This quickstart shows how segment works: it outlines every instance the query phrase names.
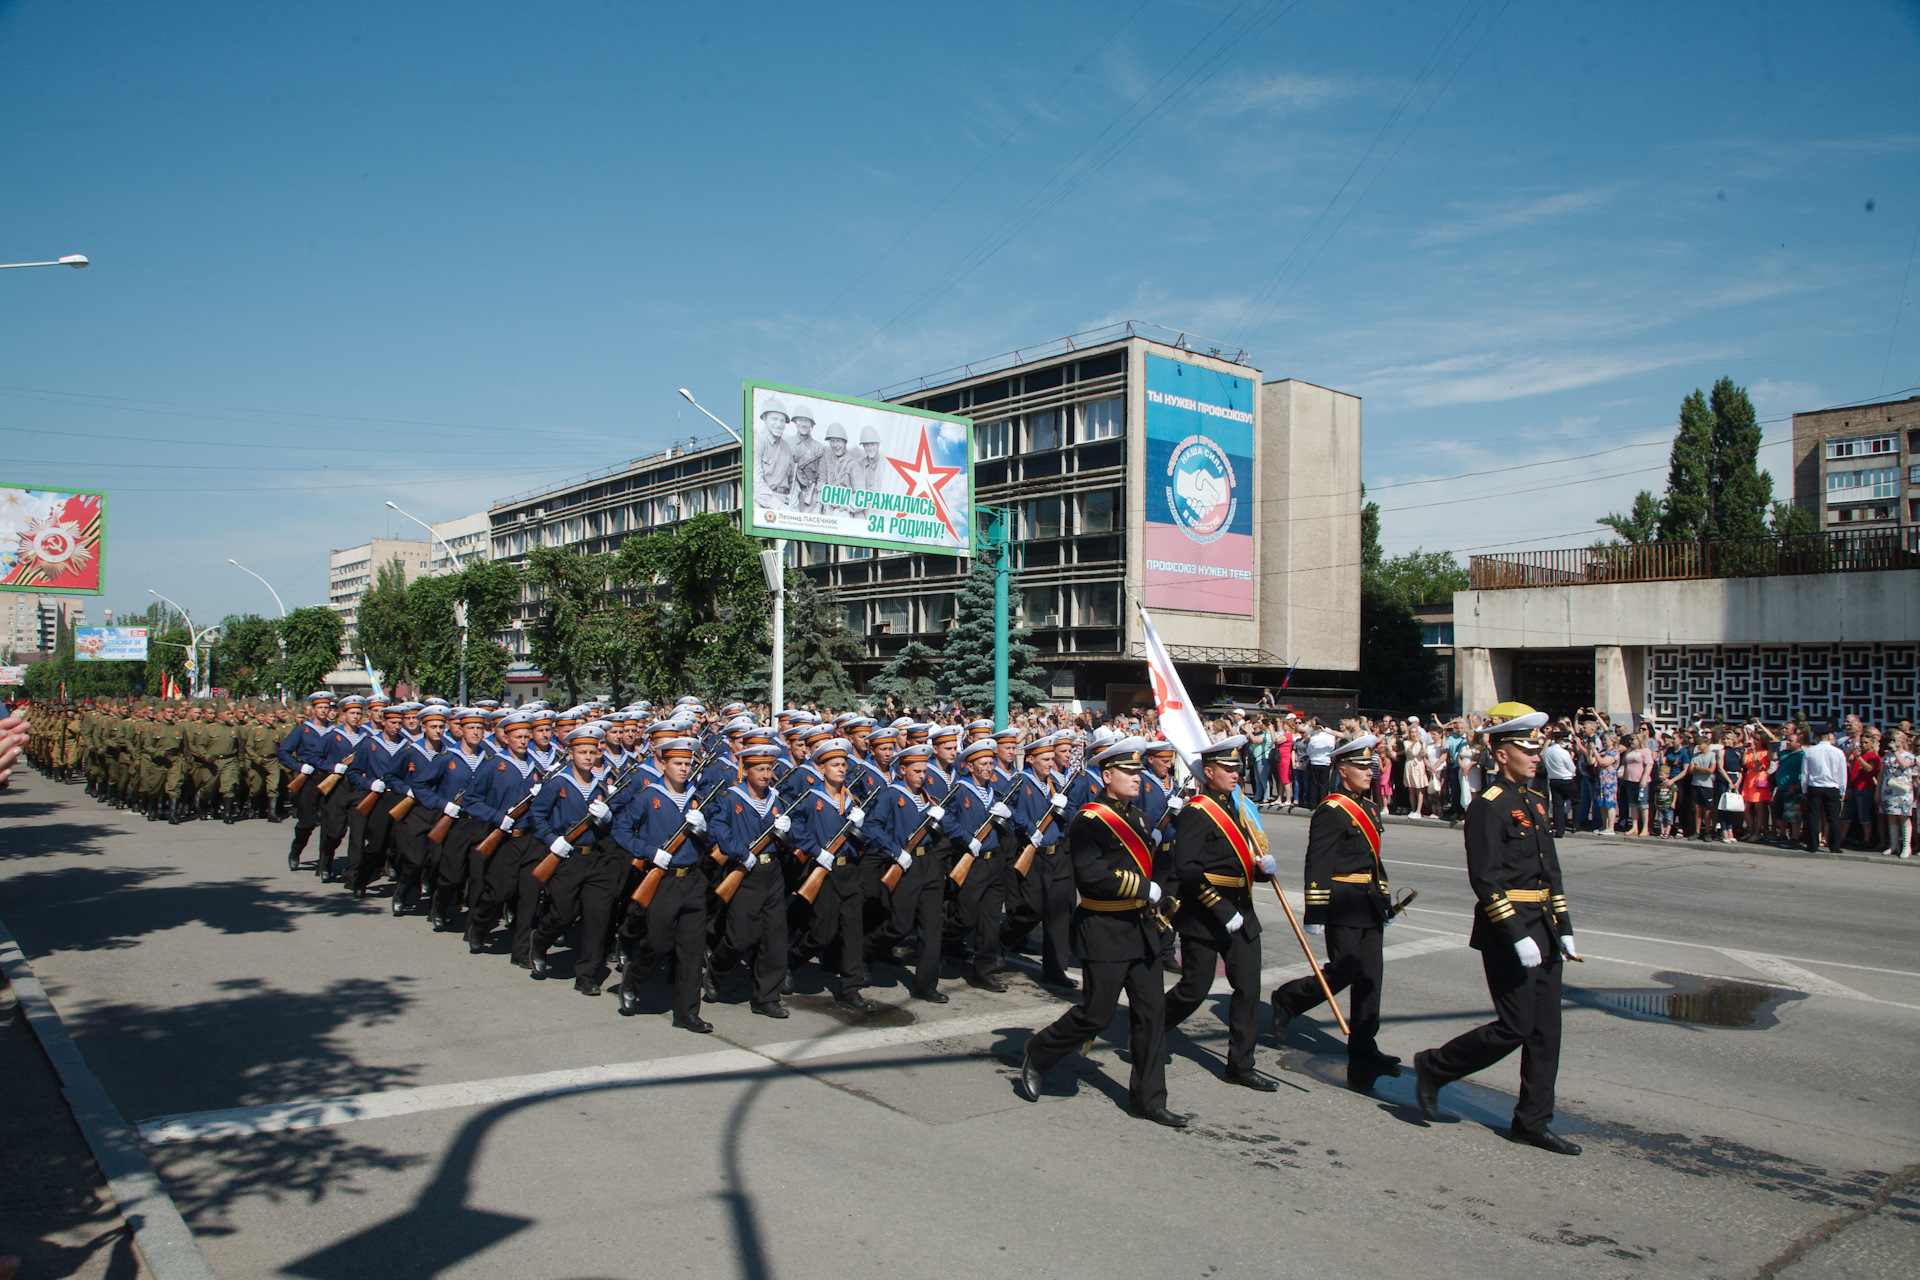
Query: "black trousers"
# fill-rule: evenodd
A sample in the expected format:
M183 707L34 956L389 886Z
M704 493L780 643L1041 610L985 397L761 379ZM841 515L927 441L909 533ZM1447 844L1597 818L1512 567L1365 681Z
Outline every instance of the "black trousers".
M1441 1084L1475 1073L1499 1062L1518 1048L1521 1052L1521 1082L1513 1123L1524 1132L1543 1132L1552 1119L1561 1037L1561 958L1557 945L1548 945L1544 963L1531 969L1523 968L1511 947L1502 945L1482 953L1483 967L1497 1020L1466 1032L1424 1056L1427 1073Z
M531 938L531 948L543 952L561 939L577 918L581 922L580 945L573 976L596 979L605 959L609 923L616 895L625 880L630 861L609 841L604 849L597 845L578 846L560 865L547 886L547 907L540 913ZM546 856L543 850L534 865ZM504 848L494 856L504 855Z
M321 823L320 867L322 875L331 874L332 864L337 848L349 833L351 820L365 821L350 813L350 800L358 794L344 778L328 794L320 798L319 811ZM316 774L308 789L317 789L318 783L329 775Z
M468 854L468 890L471 909L467 927L469 941L483 941L511 902L515 906L515 916L509 954L515 962L525 962L530 956L531 939L542 885L530 873L547 851L530 834L505 837L490 858L483 857L476 838ZM489 824L475 823L484 832Z
M372 882L391 861L397 863L393 846L396 824L391 821L390 812L400 797L390 791L379 793L372 810L364 819L364 829L357 842L350 828L349 853L345 879L350 888L361 890ZM366 792L356 793L355 804L364 799Z
M401 820L391 823L390 842L390 861L396 885L395 892L412 898L429 872L428 852L439 849L426 840L426 834L436 817L435 810L426 810L417 804Z
M1158 951L1123 961L1083 962L1084 1002L1035 1034L1029 1043L1028 1055L1043 1074L1088 1041L1100 1035L1112 1021L1123 988L1129 1003L1130 1106L1135 1110L1150 1110L1166 1106L1165 1061L1165 999Z
M850 858L846 863L830 869L813 904L811 916L794 959L796 963L815 956L824 956L825 950L837 940L839 944L837 994L851 996L869 983L864 954L864 917L867 895L860 861Z
M1223 951L1214 937L1182 932L1180 937L1182 977L1166 997L1165 1025L1169 1030L1180 1025L1207 1000L1214 977L1217 961L1224 960L1226 975L1232 987L1228 1010L1229 1042L1226 1067L1232 1072L1251 1072L1254 1068L1261 994L1261 950L1258 938L1248 939L1243 929L1227 935Z
M1384 966L1382 950L1384 929L1378 926L1329 925L1325 935L1327 962L1323 970L1328 985L1336 994L1351 987L1348 1021L1351 1033L1348 1044L1350 1063L1376 1053ZM1326 1000L1318 981L1310 974L1280 986L1274 994L1287 1016L1297 1016L1318 1006Z
M1304 803L1309 807L1316 807L1328 793L1332 769L1331 764L1314 764L1310 763L1307 768L1307 786L1308 794Z
M1842 823L1843 793L1840 788L1818 787L1805 787L1803 793L1803 805L1805 825L1805 846L1808 851L1817 851L1820 843L1822 825L1825 825L1827 845L1830 851L1839 852L1844 828Z
M637 991L670 956L673 960L674 1014L686 1019L699 1016L707 921L706 895L709 882L699 866L669 869L659 882L651 903L642 911L636 903L623 926L623 934L633 939L623 977L623 991Z
M452 918L462 900L468 898L469 861L474 846L492 829L489 824L464 816L454 820L451 828L435 854L433 842L429 839L425 844L429 860L437 861L437 885L434 904L439 916ZM433 820L429 828L438 823L439 815L429 815Z
M296 857L303 852L314 829L321 824L320 808L323 798L318 793L318 779L324 774L306 775L307 781L292 798L295 823L290 852Z
M945 860L934 851L916 855L889 896L883 885L879 891L887 913L872 938L879 947L889 949L917 935L917 951L913 967L912 990L924 991L937 986L940 974L943 902L946 883Z
M1556 838L1564 836L1569 826L1576 825L1577 813L1580 796L1578 778L1576 777L1563 780L1549 779L1549 787L1553 824L1553 833Z
M1012 869L1011 860L1006 868L1008 913L1002 940L1007 949L1021 949L1035 924L1042 926L1042 977L1049 979L1068 975L1071 917L1077 901L1070 858L1056 846L1038 851L1024 879Z
M1005 878L1010 875L1010 857L997 850L989 850L985 856L975 858L970 865L966 880L954 896L953 908L946 932L949 944L960 946L969 932L974 932L973 974L980 979L990 976L1001 970L1004 955L1002 937L1006 889Z
M785 872L777 860L766 856L739 884L722 918L720 940L715 952L717 965L729 968L753 955L753 1005L765 1007L778 1003L788 971L788 927Z

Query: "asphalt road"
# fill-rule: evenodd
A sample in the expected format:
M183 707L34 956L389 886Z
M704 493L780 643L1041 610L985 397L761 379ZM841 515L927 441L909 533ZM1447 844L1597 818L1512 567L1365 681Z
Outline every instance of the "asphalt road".
M1263 1041L1258 1058L1283 1087L1264 1096L1219 1081L1225 1026L1206 1009L1170 1038L1170 1101L1196 1123L1176 1133L1125 1116L1125 1013L1087 1059L1062 1064L1040 1104L1024 1103L1012 1085L1022 1043L1060 1004L1020 974L1000 997L948 980L946 1007L907 1000L900 970L878 969L881 1016L853 1025L834 1015L810 971L785 1023L750 1016L741 990L709 1012L719 1034L702 1038L671 1028L659 978L646 1017L619 1019L611 996L591 1001L388 913L383 887L361 903L284 866L289 825L149 825L33 775L0 799L0 909L112 1097L150 1139L149 1154L222 1275L327 1277L946 1276L1901 1276L1920 1273L1920 926L1920 873L1910 866L1797 859L1728 848L1565 845L1569 898L1587 963L1570 967L1557 1124L1587 1150L1570 1160L1505 1141L1517 1075L1513 1059L1441 1095L1456 1121L1427 1127L1411 1107L1411 1079L1384 1080L1372 1096L1343 1087L1343 1046L1326 1017L1297 1019L1284 1055ZM1407 1057L1489 1017L1477 956L1464 946L1471 906L1456 832L1395 824L1386 830L1389 871L1420 900L1389 932L1383 1048ZM1299 973L1299 949L1272 899L1262 907L1269 973ZM1268 820L1287 885L1297 885L1305 819Z

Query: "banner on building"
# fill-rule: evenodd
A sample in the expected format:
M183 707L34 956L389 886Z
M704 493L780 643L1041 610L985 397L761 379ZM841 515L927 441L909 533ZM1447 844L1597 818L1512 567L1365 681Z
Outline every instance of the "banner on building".
M0 666L0 686L17 685L24 685L27 668L21 665Z
M968 419L748 379L743 388L743 530L750 535L897 550L973 555L973 482L972 423Z
M103 492L41 489L0 485L0 591L102 595L102 564L108 496Z
M1143 602L1150 607L1245 616L1253 613L1253 398L1257 390L1256 380L1149 353L1145 357L1145 498Z
M75 640L75 656L77 660L147 661L149 628L120 628L79 626L74 628Z

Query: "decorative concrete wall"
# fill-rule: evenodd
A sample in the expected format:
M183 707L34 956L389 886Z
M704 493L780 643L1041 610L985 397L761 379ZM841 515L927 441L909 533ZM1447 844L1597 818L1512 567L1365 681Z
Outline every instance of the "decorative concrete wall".
M1846 715L1858 715L1870 723L1886 724L1916 717L1917 678L1920 674L1920 643L1864 644L1739 645L1654 647L1650 650L1644 703L1658 719L1737 721L1756 715L1773 724L1798 713L1818 722L1836 723Z

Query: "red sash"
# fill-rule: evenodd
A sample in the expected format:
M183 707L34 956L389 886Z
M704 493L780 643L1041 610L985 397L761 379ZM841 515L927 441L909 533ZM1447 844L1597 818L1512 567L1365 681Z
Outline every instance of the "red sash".
M1190 802L1190 807L1196 808L1207 815L1224 833L1242 865L1250 884L1254 873L1254 855L1245 833L1218 804L1209 797L1202 795Z
M1342 808L1354 821L1367 841L1377 863L1380 857L1381 835L1378 828L1363 809L1349 796L1337 792L1328 795L1323 803L1335 805Z
M1153 873L1152 856L1147 846L1138 833L1116 812L1102 803L1091 802L1082 807L1081 812L1094 816L1107 825L1115 834L1139 867L1144 878L1151 880Z

